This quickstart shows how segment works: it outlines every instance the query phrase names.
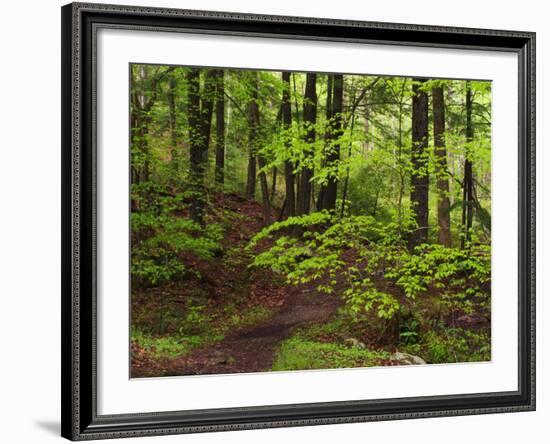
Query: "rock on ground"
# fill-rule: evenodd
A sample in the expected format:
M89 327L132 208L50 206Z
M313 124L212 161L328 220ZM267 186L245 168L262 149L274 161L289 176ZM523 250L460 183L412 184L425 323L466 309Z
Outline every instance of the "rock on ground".
M398 361L403 364L414 365L424 365L428 364L421 358L417 356L410 354L401 352L397 352L393 354L392 354L390 358L391 360Z

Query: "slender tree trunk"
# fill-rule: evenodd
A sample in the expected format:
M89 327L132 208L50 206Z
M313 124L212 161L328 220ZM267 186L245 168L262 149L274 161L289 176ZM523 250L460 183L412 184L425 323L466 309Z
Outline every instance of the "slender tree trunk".
M264 170L266 163L259 149L259 136L258 132L260 123L260 116L258 100L258 78L257 73L251 73L252 99L249 104L248 111L249 139L249 153L255 153L260 170L259 175L262 199L262 203L264 222L267 226L271 221L269 195L266 172Z
M313 161L314 145L316 136L315 127L317 116L316 73L307 73L306 78L306 86L304 102L304 125L306 133L305 139L308 145L305 154L305 161L306 165L302 168L300 178L301 182L297 205L297 213L300 215L309 213L311 200L311 180L313 176Z
M447 161L447 156L445 140L445 111L444 92L442 86L432 88L433 121L434 135L435 156L437 164L437 175L438 203L438 239L439 243L447 247L451 246L450 210L449 189L449 181Z
M403 166L403 133L402 129L403 125L403 101L405 93L406 84L406 80L403 81L401 92L399 96L398 115L398 162L399 184L397 211L398 213L398 228L400 235L402 231L403 215L403 199L405 192L405 172Z
M169 88L168 92L167 97L169 108L169 123L170 129L171 151L171 164L175 173L177 173L179 169L179 154L177 145L178 141L177 129L176 98L176 81L172 72L169 80Z
M216 74L215 70L206 70L204 77L204 85L201 97L202 139L204 144L203 151L203 162L206 164L208 160L208 152L210 140L212 119L213 115L213 107L215 99Z
M416 226L411 236L409 244L410 248L426 242L428 238L428 220L429 186L428 163L427 149L428 145L428 96L426 92L421 89L422 85L426 80L421 79L413 85L412 111L412 141L411 160L412 164L411 179L411 195L410 200Z
M250 150L254 147L249 147L248 159L247 176L247 181L246 192L247 198L251 199L255 199L256 183L256 178L257 174L256 173L257 168L256 167L256 153Z
M224 70L217 70L216 99L215 111L216 123L216 148L215 171L215 182L223 186L224 182L225 147L225 106L224 83Z
M199 224L203 224L204 197L203 182L204 174L203 151L204 141L202 141L200 97L200 71L197 69L190 69L187 74L188 92L188 117L190 152L190 166L189 175L191 194L190 216L193 221Z
M285 213L287 217L295 216L295 206L296 208L295 199L295 187L294 166L290 160L286 160L284 165L285 173L285 187L286 191L285 204ZM286 129L290 128L291 124L290 84L290 72L283 72L282 75L283 86L282 107L282 112L283 128Z
M137 88L132 70L131 72L132 78L131 80L133 84L131 88L132 93L131 98L130 116L131 122L131 152L132 158L130 175L131 173L131 184L135 185L139 184L140 180L139 170L134 161L133 155L140 151L139 136L139 127L140 123L139 116L139 104L137 98L138 96L136 90ZM138 212L140 208L137 198L136 200L132 192L131 194L131 212Z
M132 183L136 184L149 179L149 150L147 142L148 126L147 110L148 106L148 102L146 97L143 92L144 87L143 83L147 78L147 70L142 66L137 69L135 79L133 75L134 70L132 70L132 80L134 83L134 92L132 96L132 110L131 114L132 124L132 142L136 152L140 153L140 157L145 160L138 167L134 167Z
M323 208L329 210L335 210L336 206L338 179L337 171L340 158L340 144L334 141L341 137L342 131L343 92L343 74L334 74L333 83L332 105L330 130L331 134L331 142L326 159L326 167L331 168L331 173L329 177L324 197Z
M299 207L300 203L301 187L302 183L301 178L301 170L297 170L296 165L297 164L293 164L294 172L295 194L295 213L300 215L300 211ZM293 94L291 94L294 100L294 119L297 125L300 125L301 121L300 109L298 103L298 92L296 78L296 73L291 73L293 88Z
M342 196L342 204L340 214L340 218L343 218L345 214L345 206L348 192L350 173L350 167L349 162L346 169L346 174ZM353 137L354 126L355 124L355 112L351 117L350 132ZM353 142L351 137L348 148L348 160L352 154L352 148Z
M258 105L256 101L257 95L257 75L254 71L250 73L248 73L251 84L252 92L252 100L249 104L248 109L248 126L249 130L248 145L248 163L246 183L246 197L253 200L256 196L256 161L257 163L256 154L256 147L254 139L251 135L256 132L253 121L254 115L253 108Z
M331 138L331 134L330 127L332 115L332 103L333 81L333 75L329 74L327 76L327 91L325 111L326 119L326 126L324 140L325 138L325 154L321 162L321 166L323 169L326 165L326 158L330 144ZM317 202L317 210L320 211L324 209L325 196L326 190L326 184L320 186L319 191Z
M300 110L298 104L298 95L296 79L296 73L292 72L293 93L294 100L295 114L295 120L298 124L301 120L300 115Z
M370 108L367 106L365 107L364 116L365 121L364 126L364 132L366 140L363 144L363 154L370 151L370 144L369 140L370 130Z
M274 166L272 172L272 181L270 197L270 200L272 203L275 196L277 181L277 168L278 167Z
M473 220L474 194L472 162L470 157L471 145L474 135L472 121L472 94L469 80L466 85L466 144L464 166L463 195L462 215L463 235L461 241L461 248L464 249L466 245L471 239L471 231Z
M138 97L137 93L132 93L131 120L131 132L132 154L137 152L141 152L141 144L140 140L141 130L140 128L141 124L140 117L139 104L137 98ZM139 170L136 165L132 161L132 167L131 174L132 184L138 184L140 181L140 177Z
M269 198L269 192L266 171L261 171L259 175L262 198L262 206L264 222L265 225L269 225L271 222L271 206ZM260 169L264 169L266 165L266 162L263 156L260 153L258 156L258 164Z
M256 190L256 157L255 153L249 153L247 173L247 180L246 195L248 199L254 199Z
M147 114L148 101L144 93L140 92L138 95L139 109L140 118L139 135L140 147L144 157L144 161L141 172L142 175L141 180L145 181L149 181L150 173L150 155L147 138L149 127L149 118ZM147 70L145 66L141 66L138 72L138 77L142 82L148 79L148 75Z
M270 202L273 204L275 197L277 182L278 169L277 166L274 166L272 172L272 181L270 197ZM279 107L276 119L276 125L278 129L280 129L282 121L282 102L281 100L281 104Z
M204 177L206 166L213 108L213 94L215 81L212 69L205 73L204 86L201 94L201 88L200 69L192 68L187 72L188 92L188 118L190 141L190 168L189 173L190 181L191 197L190 216L193 221L201 225L204 225L204 209L206 200L204 184Z
M169 67L164 70L158 70L152 78L148 80L148 73L145 66L141 66L131 69L131 80L134 86L131 100L132 148L132 152L137 151L144 160L142 165L133 165L132 172L132 183L138 183L141 181L148 181L150 172L150 154L147 139L149 128L152 119L150 112L156 101L160 89L158 85L161 79L173 71L175 67ZM147 80L148 85L146 89L143 82ZM149 96L144 93L145 89L150 92Z

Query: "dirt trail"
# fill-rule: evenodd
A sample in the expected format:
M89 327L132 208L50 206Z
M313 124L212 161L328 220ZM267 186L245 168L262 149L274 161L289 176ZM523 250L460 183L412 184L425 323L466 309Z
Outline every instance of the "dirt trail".
M158 360L147 358L140 365L133 368L133 377L141 377L160 374L167 376L261 372L271 369L277 349L283 340L289 337L295 328L309 326L326 322L332 318L341 302L339 297L318 292L314 283L301 286L286 285L282 288L262 282L270 279L259 279L241 271L241 267L247 268L248 262L231 267L216 268L195 262L187 266L201 269L202 280L198 285L209 285L209 294L217 294L219 298L225 298L228 291L233 291L237 288L248 289L248 303L264 305L269 308L275 306L265 302L279 300L283 304L271 317L255 325L230 332L221 342L197 348L184 355L175 358ZM234 250L245 247L253 236L263 228L262 208L259 203L236 194L213 195L214 206L244 216L234 221L222 242L224 248ZM187 294L188 284L180 293L179 300ZM253 282L257 284L255 289L250 286ZM235 259L240 259L234 252ZM248 257L241 258L248 261Z
M265 371L271 369L277 348L282 341L291 335L293 328L327 322L335 313L340 303L338 298L306 289L297 292L288 298L285 305L269 319L257 325L240 330L229 336L217 344L197 349L185 356L166 362L163 366L166 370L166 375L175 375L237 373L244 373Z

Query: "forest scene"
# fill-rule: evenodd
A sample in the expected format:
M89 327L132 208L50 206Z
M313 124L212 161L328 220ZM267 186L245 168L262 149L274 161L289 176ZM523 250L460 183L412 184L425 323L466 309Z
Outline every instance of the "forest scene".
M135 378L491 361L491 81L398 77L359 74L271 71L141 64L130 64L130 204L131 286L130 376Z

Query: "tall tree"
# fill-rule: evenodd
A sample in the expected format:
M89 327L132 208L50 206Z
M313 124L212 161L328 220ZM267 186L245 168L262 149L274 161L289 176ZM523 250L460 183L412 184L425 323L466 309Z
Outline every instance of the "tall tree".
M411 191L410 200L416 226L410 237L409 246L412 248L422 243L427 242L428 236L429 189L428 158L428 96L424 89L424 84L427 79L418 79L413 85L412 110L412 138L411 161L412 166L411 175Z
M257 160L260 170L259 176L262 199L262 205L264 222L267 226L271 220L270 212L269 189L268 190L267 176L265 170L266 162L262 154L259 149L260 137L259 138L260 116L259 105L258 100L259 96L258 89L258 74L255 72L251 74L251 99L248 108L248 114L249 140L250 152L256 153Z
M444 91L443 86L434 86L432 90L433 123L434 139L434 152L437 165L437 178L438 200L437 210L438 224L438 240L440 244L449 247L451 246L450 209L449 188L449 178L445 137L445 110Z
M353 91L351 101L349 133L350 131L350 139L348 145L348 154L347 152L348 159L352 157L353 137L356 118L356 110L359 105L365 96L368 90L375 86L380 77L376 77L370 84L364 87L358 96L356 96L357 88L352 88ZM351 169L350 168L350 163L347 164L342 196L342 203L340 211L340 218L343 218L346 210L346 202L348 195L349 182ZM369 110L368 106L365 106L365 135L368 135L368 130ZM378 189L372 216L375 216L378 197Z
M270 202L273 202L275 195L277 187L277 180L278 170L275 164L272 169L272 179L270 197ZM275 121L275 128L280 131L282 120L282 100L279 105L277 115ZM282 218L282 212L281 215ZM283 210L284 212L284 207Z
M257 148L249 136L248 157L246 194L249 199L254 199L256 191L257 167L256 148ZM252 128L251 121L250 104L254 102L255 77L257 73L251 72L246 74L248 87L251 92L252 99L249 104L248 121L249 130Z
M333 75L328 73L327 78L327 88L325 108L325 113L326 123L324 139L325 147L325 152L321 161L321 166L323 169L326 165L326 158L328 150L330 145L331 135L330 127L332 115L332 103L333 81ZM326 189L326 184L320 185L319 193L316 206L318 211L322 210L324 206L325 197Z
M169 77L169 83L167 97L169 108L169 122L170 132L171 152L172 166L175 172L177 173L179 165L179 154L177 144L178 144L177 123L176 98L177 92L177 83L173 71Z
M217 80L216 85L216 102L215 107L216 129L216 141L215 164L215 181L219 184L224 185L225 151L225 99L224 76L224 70L222 69L216 71L216 76Z
M339 139L342 134L343 91L343 74L334 74L333 79L332 105L330 125L329 129L330 133L330 141L328 145L328 152L326 156L326 166L330 171L325 192L324 191L323 209L330 210L335 210L336 206L338 179L337 171L340 158L340 148Z
M305 140L307 144L304 155L304 165L301 171L300 179L301 183L297 201L297 213L300 215L309 213L311 200L312 190L311 180L313 176L313 162L314 146L316 135L315 127L317 116L317 102L316 83L317 77L315 73L306 73L306 84L303 111L304 118Z
M284 166L285 174L285 193L284 214L288 217L294 216L296 213L295 185L294 166L291 160L287 159ZM290 129L291 125L291 114L290 91L290 72L282 72L282 78L283 86L281 110L282 114L283 128L286 130ZM288 140L287 147L291 144Z
M190 154L190 168L189 173L191 194L190 216L192 220L200 225L204 225L204 208L206 199L204 185L204 176L206 165L213 109L213 94L215 83L215 75L213 70L206 70L204 77L204 84L202 88L200 70L192 67L187 73L188 93L188 115Z
M156 68L151 78L149 75L148 67L144 65L139 66L133 65L131 71L132 92L131 97L131 110L130 115L132 132L131 136L132 148L132 153L138 153L143 162L132 162L132 183L138 183L142 181L148 181L150 172L150 154L147 140L149 132L149 127L152 121L151 111L157 100L159 89L159 84L163 78L174 70L174 67L162 68Z
M465 131L466 141L464 165L463 194L462 217L463 235L461 241L461 247L464 248L467 242L471 241L471 231L473 219L474 195L473 175L471 153L474 132L472 120L472 98L471 81L466 81L466 126Z

